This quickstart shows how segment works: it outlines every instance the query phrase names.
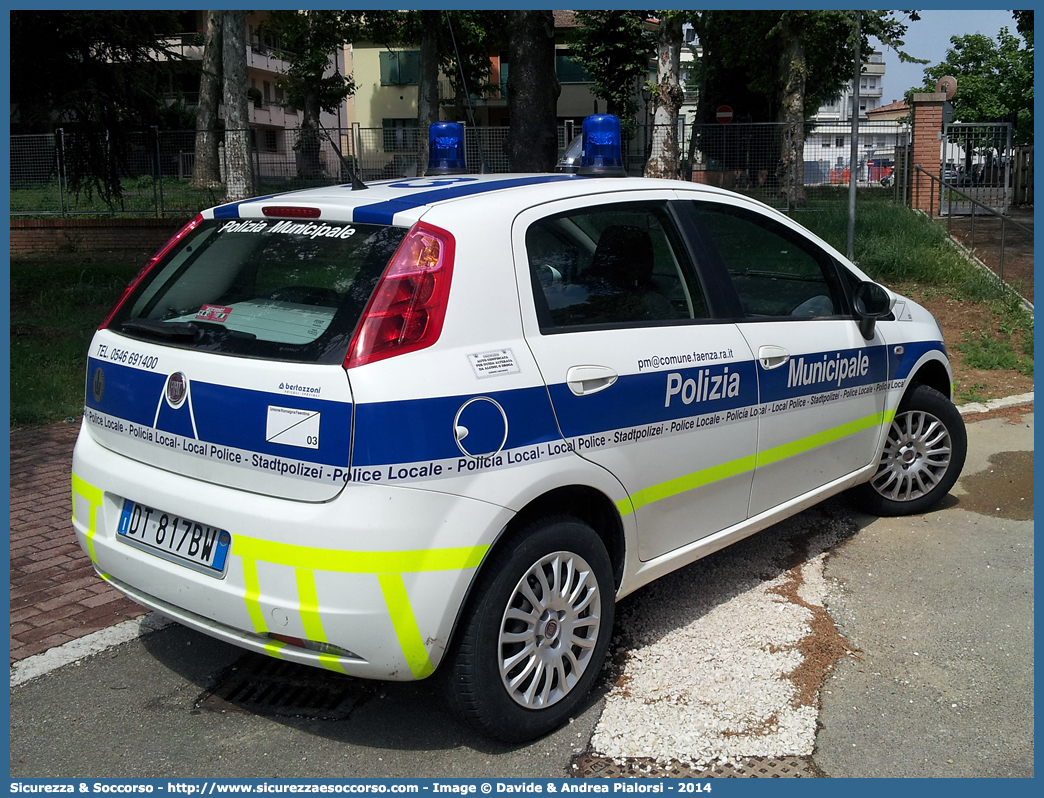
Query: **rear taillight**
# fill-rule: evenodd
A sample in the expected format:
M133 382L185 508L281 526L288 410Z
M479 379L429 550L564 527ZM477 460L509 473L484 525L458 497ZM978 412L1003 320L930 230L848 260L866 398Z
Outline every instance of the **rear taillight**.
M184 226L150 259L125 288L112 309L97 329L101 330L107 328L124 303L145 277L185 236L203 222L203 215L197 215L194 219Z
M407 234L380 280L357 328L344 363L346 369L429 347L437 341L441 333L447 306L455 248L454 238L449 232L419 221Z

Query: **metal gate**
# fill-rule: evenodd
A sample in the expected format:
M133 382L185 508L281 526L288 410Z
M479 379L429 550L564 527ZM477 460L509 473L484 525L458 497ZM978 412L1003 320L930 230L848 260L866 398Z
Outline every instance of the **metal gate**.
M942 214L953 215L971 214L975 202L1001 213L1005 213L1011 203L1011 173L1013 154L1010 123L952 123L944 127L939 176L942 183L940 190L940 210Z

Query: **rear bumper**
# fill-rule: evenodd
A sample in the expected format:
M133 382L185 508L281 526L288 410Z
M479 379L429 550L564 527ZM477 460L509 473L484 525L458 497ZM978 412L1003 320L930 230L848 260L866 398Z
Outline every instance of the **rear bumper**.
M79 541L102 577L136 601L201 632L257 652L367 678L410 680L429 676L444 655L460 606L489 547L514 513L506 508L445 493L375 485L348 485L336 499L323 503L305 503L256 495L187 478L130 460L99 445L87 431L81 431L73 456L73 523ZM116 538L116 530L125 498L228 530L233 538L225 574L219 578L166 560ZM285 644L271 634L311 641L308 647Z

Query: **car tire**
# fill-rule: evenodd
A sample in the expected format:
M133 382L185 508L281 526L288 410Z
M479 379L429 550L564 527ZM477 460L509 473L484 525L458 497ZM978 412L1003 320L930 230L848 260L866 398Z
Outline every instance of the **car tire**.
M444 675L451 704L459 717L482 733L512 744L543 736L573 717L600 671L611 634L615 608L615 588L612 568L605 546L591 527L573 517L563 516L533 522L496 549L492 560L484 566L470 597Z
M887 439L877 471L870 481L853 489L851 495L857 506L870 513L883 516L899 516L925 512L945 496L955 483L964 465L967 448L967 436L963 420L954 405L943 395L927 385L915 384L905 395L887 432Z

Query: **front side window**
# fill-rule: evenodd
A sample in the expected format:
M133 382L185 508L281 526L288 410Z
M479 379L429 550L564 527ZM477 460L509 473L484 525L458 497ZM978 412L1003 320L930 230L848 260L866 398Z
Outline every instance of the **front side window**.
M727 205L693 202L704 237L730 276L746 318L791 318L804 319L834 316L844 313L840 289L830 257L779 223L753 212Z
M706 318L708 313L704 295L693 275L664 204L631 204L603 206L551 216L530 226L526 235L526 247L541 330L546 332L596 325L629 325Z
M111 322L111 328L125 335L159 341L168 345L250 357L303 362L342 362L354 329L378 281L405 234L406 228L312 220L228 219L204 221L147 274Z

